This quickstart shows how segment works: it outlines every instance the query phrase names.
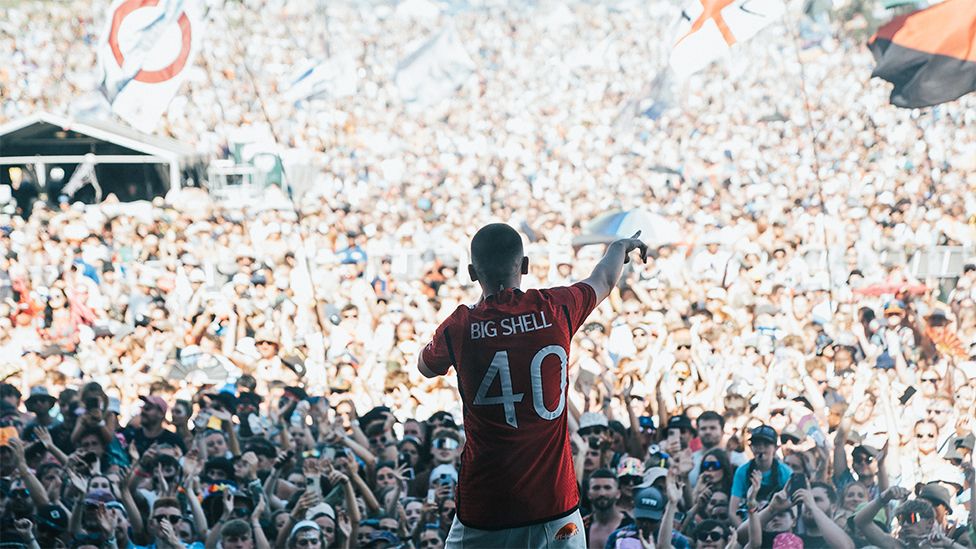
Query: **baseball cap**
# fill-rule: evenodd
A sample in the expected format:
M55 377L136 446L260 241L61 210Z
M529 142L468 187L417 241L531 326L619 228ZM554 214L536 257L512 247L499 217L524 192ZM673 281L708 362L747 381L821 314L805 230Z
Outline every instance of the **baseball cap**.
M431 472L429 478L431 484L440 480L443 474L451 477L454 481L456 483L458 479L458 473L455 467L449 464L442 464L434 468Z
M636 476L643 477L644 473L644 468L643 463L639 459L631 457L625 457L620 460L616 470L616 475L618 478L626 476Z
M368 547L385 543L389 544L391 546L395 546L400 543L400 539L392 532L381 530L372 532L366 545Z
M776 444L778 439L776 430L770 426L766 425L762 425L751 430L750 442L760 441L764 441L769 443Z
M634 517L638 519L642 519L661 520L666 504L666 500L662 494L657 488L648 487L642 489L634 494L635 508Z
M115 496L110 492L106 490L96 489L88 493L85 497L85 503L108 503L116 500Z
M37 526L42 529L47 529L59 531L66 531L69 526L68 516L63 509L55 505L48 505L38 508L36 514Z
M146 403L160 408L163 413L166 413L168 410L168 405L164 399L156 395L144 395L139 397L139 399Z
M877 458L880 452L879 450L871 446L862 444L855 447L852 451L852 456L859 454L864 454L872 458Z
M962 437L957 437L954 442L955 448L967 448L971 453L974 449L974 446L976 446L976 434L971 432L966 435Z
M918 491L917 497L929 501L933 506L942 505L948 509L951 515L951 497L948 489L937 484L931 483L923 485Z
M586 412L581 415L579 423L579 431L587 428L601 426L599 427L609 428L609 422L606 416L602 413L590 412Z
M884 312L885 316L890 315L896 314L900 315L904 315L905 311L903 307L901 302L897 301L887 303L884 307Z
M643 480L639 487L642 488L647 488L652 487L653 483L660 478L664 477L668 474L668 469L663 467L652 467L645 469L643 476Z
M693 431L693 426L691 420L683 414L670 417L667 424L667 429L675 428L680 430Z
M802 441L805 435L799 428L796 424L790 424L784 428L781 434L781 441L785 443L785 442L789 440L798 443Z
M336 514L334 508L327 503L321 503L310 508L306 513L306 520L314 520L321 516L327 516L334 521L336 518Z

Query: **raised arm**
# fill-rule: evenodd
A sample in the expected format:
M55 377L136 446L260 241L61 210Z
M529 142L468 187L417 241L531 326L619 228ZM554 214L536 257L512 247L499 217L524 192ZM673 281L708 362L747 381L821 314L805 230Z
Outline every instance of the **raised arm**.
M632 251L636 249L640 250L642 261L646 261L648 246L639 239L641 231L637 231L631 238L617 240L610 244L603 258L594 268L590 276L583 281L594 289L598 303L605 299L616 285L621 276L624 264L630 260L626 256Z
M892 487L887 490L864 506L854 517L855 525L870 543L884 549L898 549L902 545L894 538L885 532L874 522L874 518L880 510L884 508L891 500L908 498L909 491L901 487Z
M834 549L855 549L855 545L853 541L845 532L842 528L823 512L814 499L812 492L808 489L798 489L794 495L793 500L795 505L802 502L810 512L819 530L827 545Z

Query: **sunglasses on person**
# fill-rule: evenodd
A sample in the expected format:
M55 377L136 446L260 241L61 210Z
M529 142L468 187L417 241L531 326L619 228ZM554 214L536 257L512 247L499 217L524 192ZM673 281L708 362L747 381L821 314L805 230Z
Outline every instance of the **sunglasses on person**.
M432 444L433 448L438 449L444 449L451 450L455 449L459 446L459 442L453 439L449 438L439 438L434 440Z
M169 522L174 524L182 521L183 517L180 515L171 514L173 515L156 515L152 517L155 521L159 522L163 522L164 520L168 520Z
M598 436L603 434L607 432L607 428L599 426L594 427L587 427L579 430L578 434L583 437L592 436Z
M724 532L717 530L711 530L713 531L703 532L699 533L696 537L698 541L702 542L711 541L709 542L719 541L724 538Z
M899 521L905 524L917 524L928 518L919 513L908 513L899 517Z
M681 344L676 347L677 350L689 350L691 349L691 345L689 344Z
M638 484L643 480L641 476L631 475L626 475L618 478L618 483L622 486L634 486Z
M722 466L720 462L716 460L710 460L708 461L703 461L701 465L702 471L718 471L722 469Z

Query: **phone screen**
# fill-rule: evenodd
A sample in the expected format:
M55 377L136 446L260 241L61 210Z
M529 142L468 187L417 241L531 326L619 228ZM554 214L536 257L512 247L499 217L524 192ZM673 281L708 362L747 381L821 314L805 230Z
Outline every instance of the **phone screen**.
M10 426L6 426L4 427L0 427L0 445L7 445L11 439L18 439L19 437L16 427Z
M788 493L792 496L798 489L802 489L807 487L807 480L805 474L801 473L794 472L791 476L788 485Z

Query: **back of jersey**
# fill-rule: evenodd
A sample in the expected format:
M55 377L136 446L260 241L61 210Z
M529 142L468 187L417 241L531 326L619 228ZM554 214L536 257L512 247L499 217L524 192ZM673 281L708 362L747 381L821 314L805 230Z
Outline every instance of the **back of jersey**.
M455 339L452 351L464 407L464 423L467 440L462 454L457 502L459 521L468 526L488 530L517 527L548 521L571 513L580 503L567 427L568 364L571 338L595 306L596 296L591 286L580 283L574 286L524 292L510 289L491 296L472 309L461 308L443 325Z

